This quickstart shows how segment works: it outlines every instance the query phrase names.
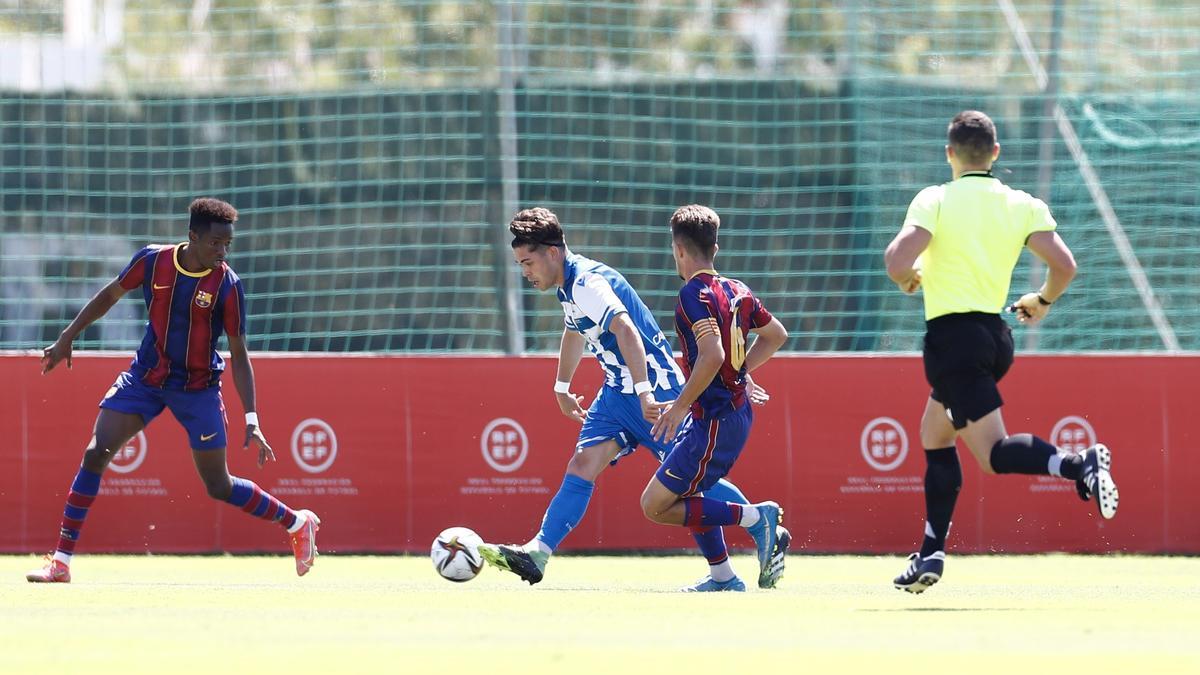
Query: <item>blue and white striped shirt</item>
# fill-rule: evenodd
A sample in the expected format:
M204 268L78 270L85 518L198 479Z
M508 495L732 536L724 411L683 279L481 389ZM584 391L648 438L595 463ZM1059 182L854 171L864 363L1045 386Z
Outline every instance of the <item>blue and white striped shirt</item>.
M567 328L583 335L590 352L596 357L606 374L606 385L627 394L633 394L633 380L625 360L619 349L616 336L610 330L612 320L622 312L628 315L641 336L645 352L649 380L655 389L678 389L683 386L684 376L674 359L670 345L649 310L626 279L616 270L600 262L568 252L564 265L564 281L557 293L565 314L564 324Z

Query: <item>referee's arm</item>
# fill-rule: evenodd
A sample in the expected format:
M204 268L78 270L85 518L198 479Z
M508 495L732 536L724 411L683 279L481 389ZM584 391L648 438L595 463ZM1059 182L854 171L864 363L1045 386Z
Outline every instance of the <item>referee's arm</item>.
M1077 272L1077 265L1072 253L1055 231L1039 231L1030 235L1026 244L1030 251L1046 264L1047 270L1045 282L1039 291L1043 298L1051 303L1057 300L1065 291Z
M905 225L885 250L884 259L888 275L904 293L913 293L920 286L920 273L914 266L919 256L928 247L933 235L927 230L914 225Z

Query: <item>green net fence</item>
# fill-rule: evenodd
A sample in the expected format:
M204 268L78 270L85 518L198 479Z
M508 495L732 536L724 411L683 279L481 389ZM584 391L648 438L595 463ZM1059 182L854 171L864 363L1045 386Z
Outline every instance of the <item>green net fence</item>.
M1034 350L1200 350L1200 52L1200 10L1188 3L1044 0L989 2L717 0L655 2L308 0L0 0L0 349L44 346L141 245L182 239L187 202L204 194L228 199L243 213L232 262L247 284L253 349L300 351L531 351L556 349L562 315L555 300L515 284L504 232L514 209L542 204L558 212L573 249L621 269L668 326L676 289L665 224L675 206L698 201L723 215L721 269L748 282L790 329L796 351L901 351L917 349L923 327L919 300L899 295L883 273L881 254L917 190L950 177L942 152L945 124L960 108L983 108L997 120L1003 149L997 175L1015 187L1046 197L1082 270L1050 322L1023 339ZM82 348L131 349L140 339L144 310L128 299L82 337ZM1025 259L1014 276L1014 294L1038 283L1040 271Z

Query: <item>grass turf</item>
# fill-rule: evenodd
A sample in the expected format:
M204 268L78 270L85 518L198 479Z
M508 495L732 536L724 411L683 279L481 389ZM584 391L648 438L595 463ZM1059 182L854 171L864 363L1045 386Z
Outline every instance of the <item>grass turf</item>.
M737 556L733 563L752 589L744 594L680 594L675 589L707 572L694 557L595 557L567 555L552 559L545 582L532 588L506 573L487 568L475 581L455 585L437 577L426 557L325 556L305 579L295 577L290 557L145 557L85 555L76 558L71 585L26 584L23 573L39 563L33 556L0 556L0 673L248 673L488 671L531 673L728 671L738 673L1026 672L1200 673L1200 558L1005 556L949 557L944 580L919 597L894 590L889 580L906 565L902 557L792 556L781 588L768 592L754 588L756 565L752 557Z

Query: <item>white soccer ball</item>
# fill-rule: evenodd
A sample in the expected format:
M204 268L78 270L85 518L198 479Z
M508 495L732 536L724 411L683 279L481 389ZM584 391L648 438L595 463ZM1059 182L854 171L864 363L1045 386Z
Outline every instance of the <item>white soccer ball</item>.
M471 529L464 527L452 527L444 530L433 541L431 552L431 559L436 570L445 579L456 582L468 581L479 575L484 563L478 548L483 544L482 539Z

